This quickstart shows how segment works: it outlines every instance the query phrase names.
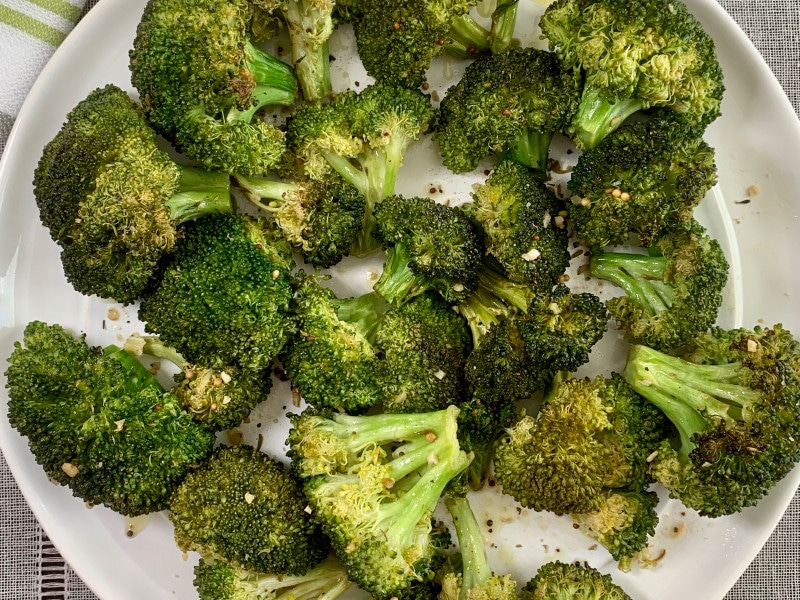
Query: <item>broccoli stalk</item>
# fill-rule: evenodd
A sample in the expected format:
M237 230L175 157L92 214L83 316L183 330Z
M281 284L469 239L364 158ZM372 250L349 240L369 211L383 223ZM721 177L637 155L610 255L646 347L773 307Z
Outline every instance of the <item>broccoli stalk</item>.
M506 51L511 47L513 35L517 20L519 0L497 0L496 7L491 16L492 26L489 40L492 53L498 53Z
M249 123L260 109L267 106L292 106L297 96L297 78L294 71L289 65L258 48L248 39L245 43L245 50L244 55L245 63L254 78L254 86L250 95L250 106L245 110L230 109L225 119L230 123L237 120Z
M293 427L289 434L290 456L300 476L304 478L306 495L316 517L329 537L351 580L377 597L398 596L415 581L426 578L430 573L430 561L435 552L432 536L431 514L447 484L468 466L471 457L460 449L457 437L457 408L452 406L445 410L428 413L351 416L337 412L330 418L305 413L292 417Z
M662 256L653 256L631 253L614 252L601 254L592 257L591 268L592 276L610 281L621 287L630 300L644 309L648 315L654 316L666 310L672 306L674 299L674 288L664 281L667 271L668 261Z
M178 225L210 214L231 213L232 209L230 194L230 182L229 177L226 173L212 172L190 166L178 165L180 175L177 191L170 196L164 203L169 210L170 218Z
M269 574L238 568L225 561L209 558L201 560L194 570L194 584L200 600L233 600L251 598L275 600L335 600L352 586L343 568L335 556L331 555L302 575Z
M573 140L579 148L588 149L594 148L603 139L616 129L630 116L644 107L644 103L641 99L632 98L610 101L604 98L600 89L586 87L582 93L580 103L571 123L571 131L573 131Z
M444 51L448 54L460 58L468 59L490 52L489 40L490 32L467 13L450 18L450 30L447 37L444 41Z
M290 0L281 3L283 17L287 23L292 51L295 72L300 83L305 101L316 101L328 96L332 91L329 56L329 39L334 29L332 15L335 3L329 0Z

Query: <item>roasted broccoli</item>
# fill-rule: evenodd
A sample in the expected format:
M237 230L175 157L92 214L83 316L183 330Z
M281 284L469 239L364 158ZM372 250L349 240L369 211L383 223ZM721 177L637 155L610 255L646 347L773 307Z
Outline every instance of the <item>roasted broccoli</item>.
M34 321L26 326L22 342L16 342L6 371L8 396L8 416L10 424L26 437L34 457L51 479L70 488L74 495L91 504L102 504L125 515L132 516L163 510L170 495L193 465L202 460L211 452L215 436L190 418L174 395L164 391L153 375L135 358L115 346L103 348L87 346L84 334L77 338L60 326Z
M466 358L471 350L471 336L465 320L437 297L429 293L416 297L402 306L391 308L385 313L375 339L375 344L380 350L381 357L377 365L377 381L381 390L383 407L386 412L399 413L427 412L443 409L452 404L457 404L465 399L464 369Z
M573 195L569 211L571 224L577 238L586 245L594 247L625 244L630 234L636 234L645 247L663 230L684 224L692 218L694 210L717 180L714 150L691 127L663 119L654 119L646 122L629 123L613 133L594 149L582 154L572 172L568 186Z
M256 47L248 37L254 4L249 0L149 0L139 23L130 57L131 81L142 99L146 117L157 131L175 145L178 151L208 168L247 175L262 174L279 162L285 150L284 133L257 114L262 107L292 105L297 95L297 80L291 67Z
M588 292L573 294L565 284L559 284L549 293L536 296L525 313L509 317L490 328L468 358L465 373L474 397L491 404L508 400L522 400L547 387L558 371L572 372L589 360L589 352L606 331L608 314L599 298Z
M610 576L602 573L585 563L564 563L556 561L546 563L540 567L535 575L524 587L520 594L520 600L603 600L633 600L622 588L615 584Z
M353 186L332 173L327 181L313 180L290 182L255 176L247 177L235 175L236 184L252 202L272 214L277 224L290 244L301 251L306 262L320 268L327 268L336 264L349 253L364 222L365 197Z
M354 416L338 413L329 418L305 412L292 418L293 427L289 435L289 455L299 475L304 478L304 488L314 515L328 535L351 580L376 597L401 596L416 581L424 580L431 575L431 562L436 551L432 538L431 514L442 492L451 480L467 467L471 457L460 449L457 438L457 408L453 405L442 411L427 413Z
M94 90L71 111L60 131L45 147L34 174L34 194L41 220L62 248L61 260L66 277L77 291L112 299L127 304L136 300L154 275L161 257L172 251L180 232L180 224L207 214L232 212L228 176L179 165L157 146L154 132L144 119L140 107L121 89L112 84Z
M502 266L507 277L513 281L530 285L535 291L546 292L556 284L569 265L568 234L565 227L558 227L556 218L562 205L553 192L535 177L531 170L513 161L504 161L494 168L484 184L476 186L472 194L472 203L464 204L464 209L480 224L485 235L486 252L495 258Z
M625 572L630 571L635 557L646 550L648 540L654 533L659 520L657 511L658 497L654 491L638 489L609 489L601 492L601 502L599 508L591 512L573 515L573 519L583 533L596 540L609 551L611 555L618 563L619 569Z
M260 369L268 368L284 344L289 332L288 310L291 297L290 276L293 260L279 232L274 231L265 220L236 215L222 215L205 218L191 223L165 268L160 281L143 296L139 309L139 317L145 324L145 331L159 336L164 343L176 349L191 363L237 365L243 368Z
M307 505L300 482L280 463L253 447L241 445L233 447L221 446L202 464L188 474L169 500L169 518L173 525L176 544L182 551L196 551L202 556L228 561L233 567L266 573L303 575L327 556L330 549L329 541L305 509Z
M236 567L225 561L211 558L201 560L194 568L194 584L200 600L335 600L352 586L341 564L333 554L301 575L273 574L266 574Z
M413 197L406 198L394 195L387 198L375 207L374 216L377 224L373 235L384 245L386 252L383 270L373 288L393 305L400 306L412 298L429 290L438 293L447 303L456 303L476 290L483 251L482 240L478 229L460 208L442 205L429 198Z
M650 465L651 475L687 506L711 517L734 513L754 504L800 461L800 384L798 376L800 345L780 324L770 328L757 327L728 330L715 328L703 333L682 348L677 356L670 356L642 345L631 346L623 376L636 391L664 412L678 431L677 439L663 441Z
M610 313L635 342L664 351L679 347L714 325L722 302L722 291L727 281L728 263L718 243L707 235L699 224L692 222L689 226L670 230L654 239L648 255L618 252L593 253L590 260L592 276L611 281L621 287L625 295L609 299L606 303Z
M573 71L563 68L554 54L531 48L526 48L480 57L468 66L462 78L447 91L440 105L440 119L435 134L445 166L457 173L474 170L482 158L493 155L509 158L537 171L540 177L545 177L549 147L554 134L564 130L577 107L580 97L581 78Z
M635 112L652 107L664 107L675 119L703 128L718 116L724 88L722 71L717 59L713 40L700 23L679 0L666 4L661 0L558 0L548 6L540 20L542 34L568 70L579 69L585 74L580 105L569 126L569 134L581 149L591 149Z
M466 497L447 496L444 503L452 517L457 534L462 562L462 569L460 573L448 573L444 576L439 600L517 600L516 583L509 574L501 575L495 574L488 564L482 532Z
M293 385L307 402L317 408L330 408L352 413L361 412L380 402L381 393L376 374L378 358L374 344L376 333L381 319L388 306L377 294L373 293L354 298L337 298L333 291L321 285L318 277L300 271L294 279L294 294L291 309L295 330L281 356L284 368Z
M435 111L428 96L417 90L410 90L388 85L372 84L359 93L350 91L339 94L329 103L304 105L298 108L288 123L288 142L293 155L297 157L306 175L312 179L328 181L331 172L336 172L347 182L355 186L366 199L365 214L362 229L354 246L353 253L360 256L378 249L379 245L372 237L374 226L373 209L382 200L393 193L397 174L407 147L428 130L435 116Z
M572 379L559 375L545 396L540 411L534 416L525 416L511 427L495 449L495 476L504 493L512 496L524 507L560 513L584 513L596 511L601 507L606 489L645 489L650 481L648 474L648 458L666 436L666 424L662 414L642 398L619 375L615 374L610 378Z
M215 432L233 428L242 423L254 407L268 396L272 383L269 369L256 370L230 365L212 365L190 364L174 349L163 344L157 337L134 335L126 339L123 349L134 356L146 355L158 359L166 360L181 370L174 376L176 385L170 390L178 399L182 407L196 420Z
M288 30L292 53L292 63L305 100L310 101L320 100L331 94L332 90L330 74L329 40L336 25L333 16L337 0L252 0L257 9L278 17Z

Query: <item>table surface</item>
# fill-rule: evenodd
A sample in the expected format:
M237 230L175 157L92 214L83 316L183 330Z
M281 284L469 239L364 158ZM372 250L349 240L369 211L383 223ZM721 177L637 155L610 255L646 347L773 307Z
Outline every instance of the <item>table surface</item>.
M0 600L46 599L97 600L95 596L67 565L49 541L22 497L4 459L0 456L0 497L4 508L0 513L0 593ZM730 13L762 54L783 87L796 112L800 113L800 0L719 0L720 4ZM800 493L798 493L766 545L740 579L726 596L724 600L783 600L800 599ZM0 154L3 149L10 123L0 123ZM88 0L86 10L97 4L98 0Z

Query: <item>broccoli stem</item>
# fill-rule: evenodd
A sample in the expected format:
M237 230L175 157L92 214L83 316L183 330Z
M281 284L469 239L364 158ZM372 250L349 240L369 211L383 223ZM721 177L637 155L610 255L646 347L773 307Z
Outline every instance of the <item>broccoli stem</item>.
M419 435L425 435L430 432L438 432L437 439L445 437L444 432L447 420L451 416L446 414L449 409L427 413L397 414L385 414L366 416L352 416L345 413L337 413L332 417L334 433L338 439L342 440L348 452L357 453L370 446L394 440L414 438ZM416 469L423 465L419 464Z
M641 345L633 345L629 351L623 377L637 392L663 411L678 429L681 440L681 454L685 459L696 445L691 441L695 434L711 429L720 421L733 425L742 420L752 404L760 399L760 392L737 382L741 381L739 363L729 363L718 365L698 365Z
M644 105L643 101L635 98L619 99L615 102L611 102L602 98L600 90L587 85L584 89L578 109L572 121L573 139L578 147L583 150L593 149L600 141L617 128L632 114L642 109Z
M458 58L470 59L490 51L489 38L490 32L478 22L469 14L454 16L450 22L451 27L447 38L444 42L444 48L445 52Z
M369 293L354 298L336 299L331 301L336 311L336 315L340 320L355 326L359 332L371 344L373 345L384 314L388 308L386 301L376 293Z
M256 84L250 95L252 105L245 110L231 110L228 115L228 121L237 121L250 122L257 111L266 106L289 106L293 104L297 95L297 79L293 70L290 66L256 47L248 40L245 48L246 64L255 79Z
M671 285L664 281L667 271L667 259L662 256L652 256L639 254L610 252L591 256L590 264L592 276L612 282L621 287L629 299L653 317L671 308L674 300L674 291Z
M537 132L528 130L523 132L510 146L508 150L509 157L516 162L522 164L535 171L542 177L546 176L547 170L547 162L549 154L549 150L553 137L553 132Z
M329 38L334 28L330 10L317 10L317 5L323 6L326 4L305 0L283 2L283 16L287 22L295 69L304 97L307 101L316 101L328 96L332 91L329 57Z
M300 188L299 184L286 182L260 177L246 177L237 173L234 177L237 185L246 192L251 202L266 210L271 211L278 207L270 203L265 203L261 200L270 200L281 204L286 200L287 194L298 191Z
M462 585L459 600L465 600L467 596L466 592L479 587L494 576L486 558L484 541L477 521L466 497L446 497L445 504L453 519L459 543L459 548L462 558Z
M212 172L197 168L185 166L180 166L180 178L178 191L165 202L170 214L170 218L176 222L181 223L192 220L211 214L230 214L233 210L230 194L230 183L229 176L225 173Z
M518 0L499 0L491 18L492 22L492 26L489 40L492 53L501 53L509 49L512 43L514 30L516 25L518 7L519 3Z
M423 294L428 286L414 273L409 265L410 255L406 244L401 242L387 249L382 273L373 288L389 303L396 306L401 306L416 296Z
M117 346L112 344L103 349L103 354L118 361L128 372L125 383L125 390L131 392L136 392L147 388L151 388L159 392L164 392L163 388L154 375L134 356Z

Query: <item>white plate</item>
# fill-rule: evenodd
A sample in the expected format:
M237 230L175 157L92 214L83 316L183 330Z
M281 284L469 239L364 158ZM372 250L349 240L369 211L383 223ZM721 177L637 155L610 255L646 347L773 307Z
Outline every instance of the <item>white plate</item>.
M716 150L721 184L703 203L699 215L725 247L734 269L720 321L724 326L782 323L800 335L800 315L794 306L800 291L800 279L793 270L793 259L800 254L797 192L800 182L796 161L800 153L800 122L764 61L732 20L713 0L688 0L689 7L715 38L727 85L722 117L710 128L707 137ZM0 336L0 356L7 356L23 325L34 318L88 332L91 344L115 342L140 329L135 309L77 295L62 276L57 247L39 224L31 188L32 174L43 147L58 132L67 112L92 89L110 82L131 90L126 59L145 0L103 0L76 28L53 57L25 103L7 145L0 168ZM569 519L517 510L513 501L491 489L474 496L479 522L494 521L486 532L492 564L497 571L510 572L523 584L545 560L586 560L612 575L635 599L722 598L758 552L784 512L800 480L800 470L796 470L756 507L726 518L703 519L672 501L661 501L659 531L652 545L654 556L665 550L664 558L653 568L621 574L605 552L574 531ZM0 445L24 495L53 542L86 583L104 600L193 598L192 559L184 560L173 544L170 524L164 514L155 515L137 537L125 537L126 519L103 508L88 509L66 489L52 485L30 455L26 442L7 423L4 391L0 393ZM441 187L433 196L442 199L465 200L471 179L452 177L440 169L432 147L423 144L409 153L397 191L421 196ZM258 432L265 434L267 451L280 455L284 450L283 416L290 397L287 385L277 386L275 397L258 408L244 434L252 440ZM618 332L610 331L596 351L587 373L618 369L623 350ZM366 290L370 272L380 265L348 261L333 271L342 278L340 292ZM363 85L367 79L343 59L348 48L339 41L332 43L335 82ZM523 44L536 43L537 32L531 30L542 6L528 1L518 27ZM433 67L432 76L451 79L460 67L446 62ZM754 184L761 190L748 204L737 204ZM583 278L572 277L573 289L581 288Z

